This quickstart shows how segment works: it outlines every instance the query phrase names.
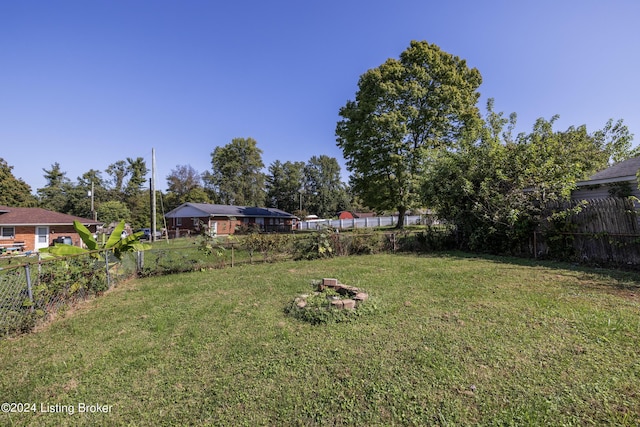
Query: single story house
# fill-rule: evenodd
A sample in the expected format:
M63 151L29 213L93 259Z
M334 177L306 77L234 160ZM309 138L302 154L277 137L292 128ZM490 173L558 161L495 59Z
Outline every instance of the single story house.
M53 244L56 239L78 246L82 244L80 237L73 227L73 222L78 221L87 227L90 231L95 232L100 222L38 208L32 208L0 206L0 248L1 252L14 251L37 251Z
M166 214L168 234L172 237L178 236L184 233L203 233L205 229L214 234L227 235L234 234L238 226L258 227L260 231L269 232L291 232L298 218L292 214L273 208L253 207L197 203L184 203Z
M640 168L640 157L635 157L615 164L608 168L598 172L585 181L576 182L576 188L571 195L571 200L589 200L620 196L618 197L633 196L640 198L640 192L638 185L637 173Z

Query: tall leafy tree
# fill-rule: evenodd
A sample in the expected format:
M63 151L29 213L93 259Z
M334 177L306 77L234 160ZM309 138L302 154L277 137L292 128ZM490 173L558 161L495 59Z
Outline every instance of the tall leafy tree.
M148 226L150 220L149 205L149 197L148 192L144 191L144 187L147 181L146 177L149 171L145 161L141 156L136 158L128 158L114 162L106 169L106 173L111 176L111 200L116 200L125 203L131 214L131 225L135 227L141 227Z
M97 207L103 202L109 199L109 194L105 186L100 171L94 169L90 169L77 179L75 184L69 184L65 194L66 202L64 212L73 215L85 218L92 218L91 201L93 199L94 205L94 210L97 211ZM93 191L93 198L92 196L91 191Z
M3 158L0 158L0 205L15 207L31 207L35 206L37 202L35 197L31 193L31 187L21 179L15 177L12 172L14 166L10 166Z
M131 158L127 158L127 173L129 178L124 189L124 192L127 197L138 196L142 190L147 181L146 177L149 171L145 161L141 156L135 159Z
M355 101L350 101L338 111L342 119L336 124L337 145L342 148L351 176L352 190L369 206L378 210L397 210L399 214L398 228L402 228L405 211L420 204L420 183L432 150L454 148L465 138L470 139L481 121L476 105L480 95L477 90L482 80L478 70L467 66L466 61L443 51L438 46L422 41L412 41L408 49L401 53L399 60L389 59L378 67L368 71L359 78Z
M633 134L630 133L622 118L614 123L613 119L609 119L603 128L594 133L593 137L598 145L608 156L609 163L617 163L628 159L634 157L640 156L640 147L632 148Z
M335 158L324 155L311 157L304 168L304 180L305 186L304 191L306 199L304 208L309 212L313 213L321 217L334 217L339 210L344 210L348 207L349 201L345 186L341 181L340 172L340 166Z
M124 186L125 180L127 173L127 165L124 160L120 160L115 162L107 167L106 172L111 178L111 187L115 194L120 195L123 193Z
M288 161L283 163L276 159L269 167L266 179L267 199L268 206L277 208L292 213L300 209L300 192L303 186L304 172L305 163Z
M45 178L47 182L43 188L39 188L37 192L39 199L39 203L42 208L63 213L68 213L68 194L73 186L70 180L66 175L66 172L62 171L60 164L56 161L49 170L43 168Z
M204 175L205 180L216 196L216 200L223 204L254 206L264 206L265 198L264 183L265 177L261 170L264 166L262 159L262 150L257 147L257 142L251 138L234 138L229 144L215 148L211 154L212 160L212 172Z
M166 178L168 192L166 196L167 209L172 209L185 202L206 203L211 202L203 187L201 175L199 172L189 165L177 165Z
M126 205L122 202L116 200L112 200L101 203L97 211L98 217L99 220L106 224L117 223L124 220L126 222L131 222L131 213Z

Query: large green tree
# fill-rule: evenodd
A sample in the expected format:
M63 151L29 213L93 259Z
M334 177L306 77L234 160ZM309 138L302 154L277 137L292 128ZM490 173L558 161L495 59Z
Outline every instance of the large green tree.
M305 202L304 209L323 218L332 217L336 215L338 211L347 209L349 204L349 198L346 191L345 185L342 183L340 173L340 166L335 158L324 155L311 157L304 168L304 190Z
M215 148L211 154L212 160L212 172L205 173L203 177L211 190L215 195L215 199L222 204L254 206L264 206L265 198L264 183L265 177L261 170L264 166L262 159L262 150L257 147L257 142L252 138L234 138L229 144Z
M13 207L31 207L35 206L37 202L35 197L31 193L31 187L21 179L16 178L12 173L13 167L8 164L3 158L0 158L0 205L3 205Z
M106 224L117 223L124 220L125 222L130 223L131 221L131 213L126 205L122 202L114 200L101 203L97 210L97 215L99 220Z
M111 176L110 200L116 200L125 203L131 214L130 224L134 227L144 227L148 226L150 221L149 202L149 195L145 188L147 181L147 175L149 171L143 157L131 158L129 157L124 160L117 161L112 164L106 169L106 173Z
M49 170L42 168L46 182L45 187L37 189L40 207L56 212L67 213L68 209L68 194L73 186L70 180L62 169L59 163L55 161Z
M268 173L266 177L267 199L267 206L277 208L292 213L300 209L301 201L301 196L300 192L303 186L304 172L305 163L288 161L283 163L277 160L269 166Z
M378 67L368 71L360 77L354 102L350 101L338 111L342 119L336 124L337 145L342 148L351 176L352 191L362 199L366 205L378 210L397 210L399 214L398 228L403 228L404 215L407 210L420 204L420 184L426 168L425 163L433 154L433 150L454 148L464 139L471 139L480 122L480 116L476 104L480 95L477 90L482 80L478 70L467 66L466 61L441 50L438 46L422 41L412 41L409 47L401 54L399 59L389 59Z
M166 206L168 210L172 209L186 202L203 203L208 203L211 201L203 188L201 174L189 165L177 165L166 178L167 185Z
M66 199L65 213L85 218L91 218L99 205L109 199L110 195L108 191L105 187L104 181L99 170L91 169L77 178L76 183L68 185L65 195ZM94 213L91 209L92 200L94 205Z

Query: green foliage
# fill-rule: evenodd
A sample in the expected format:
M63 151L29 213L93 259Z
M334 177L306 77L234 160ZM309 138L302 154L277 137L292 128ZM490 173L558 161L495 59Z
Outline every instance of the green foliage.
M357 229L348 234L341 234L341 238L347 240L343 246L346 246L346 253L349 255L366 255L378 253L381 251L382 247L380 237L380 235L376 233L372 233L371 229Z
M209 233L205 232L198 236L196 240L196 244L199 251L203 252L206 256L215 256L221 258L224 256L225 246L221 244L220 239L214 236Z
M9 166L7 162L2 158L0 158L0 205L18 207L32 207L36 205L36 200L31 194L31 187L21 179L16 178L12 172L13 166Z
M203 174L203 178L215 195L216 200L220 203L225 204L245 206L263 206L265 197L264 189L264 175L261 171L264 166L262 159L262 150L257 147L257 142L252 138L235 138L228 144L221 147L216 147L211 154L212 172Z
M416 240L419 246L419 250L428 252L450 250L455 249L456 245L455 236L456 231L455 227L439 226L428 226L427 229L416 234Z
M334 246L333 242L335 241L337 235L333 229L329 227L324 227L300 239L296 240L295 251L295 259L305 259L309 260L314 259L331 257L335 255Z
M272 234L254 233L249 234L241 240L241 247L245 249L249 252L250 260L252 261L255 253L258 252L261 254L264 261L274 261L277 255L287 252L291 243L291 239L289 235L280 234L276 233Z
M304 168L304 208L321 218L334 217L339 211L348 209L349 204L349 198L347 194L345 186L341 181L340 167L336 159L325 155L319 156L312 156Z
M127 222L131 222L131 213L129 209L125 203L120 201L112 200L101 203L98 207L97 212L97 216L101 222L105 224L109 224L123 220Z
M66 213L68 210L68 196L73 186L58 162L54 162L49 170L43 168L44 176L47 182L43 188L36 189L39 199L39 206L45 209L53 211Z
M125 252L141 251L149 249L150 245L143 243L138 240L143 236L144 232L139 232L129 235L123 239L121 236L126 224L123 219L115 228L109 237L105 245L101 248L91 232L84 225L78 221L74 221L74 227L87 247L87 249L77 247L70 245L58 243L51 247L42 249L39 251L56 256L64 256L102 249L111 249L116 257L120 260Z
M545 220L543 213L548 205L568 199L576 182L605 167L612 152L618 149L610 148L616 144L615 136L609 130L588 134L585 127L570 127L565 131L554 131L553 126L558 117L554 116L551 120L538 119L531 133L518 135L515 139L510 135L516 121L516 115L512 113L508 119L493 111L493 99L487 102L487 115L479 140L472 144L467 144L454 152L441 152L431 163L422 188L424 203L437 211L439 217L457 226L462 245L471 250L494 253L519 254L528 242L539 223ZM617 136L624 137L624 133L619 128Z
M284 313L299 320L307 322L314 325L325 324L348 322L352 321L366 314L370 314L374 313L377 307L369 300L365 302L359 302L355 309L344 309L336 308L331 302L332 300L343 299L347 299L333 289L327 288L322 291L318 291L298 297L289 303L284 309ZM304 306L299 305L304 300Z
M51 301L63 301L74 295L85 295L89 293L95 294L106 291L108 287L104 261L87 256L80 256L58 261L48 262L42 266L39 283L34 289L34 298L37 307L44 309Z
M348 101L339 113L343 119L337 124L336 131L338 146L342 149L349 170L352 174L350 183L353 191L368 206L377 210L398 210L400 219L397 227L402 229L404 214L408 209L420 206L420 185L428 161L438 150L458 148L463 141L471 139L479 127L480 117L475 105L480 95L477 91L482 79L477 69L469 69L465 61L441 50L438 46L424 42L412 41L408 49L402 53L399 60L390 59L377 68L368 71L360 77L355 101Z
M304 162L292 162L288 161L284 163L277 160L269 166L269 172L266 178L267 200L267 205L292 213L300 208L300 191L304 181L304 176L303 171L305 166Z
M166 178L168 191L165 200L166 205L168 210L172 209L186 202L199 203L210 203L211 201L202 184L201 174L189 165L177 165Z

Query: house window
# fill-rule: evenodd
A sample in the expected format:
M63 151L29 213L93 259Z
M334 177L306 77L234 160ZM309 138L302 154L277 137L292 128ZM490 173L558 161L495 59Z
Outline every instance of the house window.
M182 226L182 218L180 217L176 218L175 217L176 226Z
M0 227L0 239L7 240L9 239L13 239L15 235L15 228L13 227Z

